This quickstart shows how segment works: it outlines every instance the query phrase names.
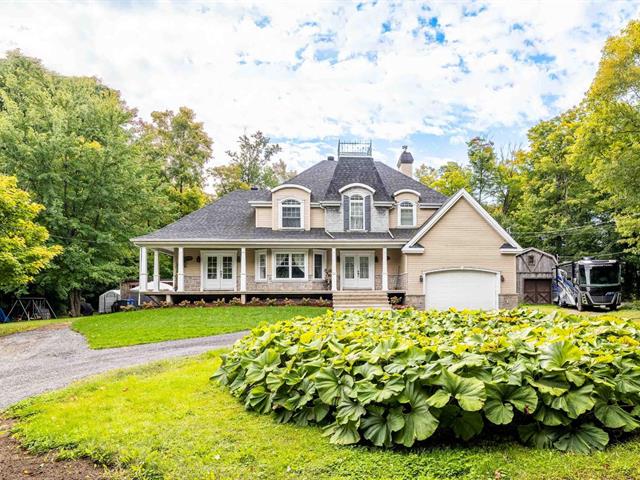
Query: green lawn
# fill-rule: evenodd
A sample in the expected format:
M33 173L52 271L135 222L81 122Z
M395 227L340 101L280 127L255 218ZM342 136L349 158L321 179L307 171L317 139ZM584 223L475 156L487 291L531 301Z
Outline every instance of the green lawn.
M8 412L19 419L16 432L24 445L33 451L42 452L58 448L62 457L84 456L123 470L125 478L146 479L294 479L389 479L524 480L597 479L618 480L640 478L640 438L633 438L591 455L564 454L557 451L533 450L514 443L500 443L496 440L485 440L465 448L444 446L419 450L386 450L362 447L342 447L331 445L318 428L276 424L271 417L246 412L238 401L208 379L219 363L216 352L201 357L154 364L97 378L71 387L65 390L25 401Z
M43 320L25 321L5 323L0 323L0 337L16 333L37 329L52 324L69 323L70 319L53 319L51 320Z
M157 342L214 335L250 329L263 321L271 322L291 318L298 315L314 316L323 314L327 308L294 306L284 307L231 306L210 308L202 307L153 309L77 318L72 324L72 328L86 337L90 347L95 349Z
M611 312L611 311L595 309L591 311L586 310L579 313L576 309L568 308L563 308L550 304L545 305L522 305L525 307L546 312L550 312L557 310L569 314L579 314L588 316L611 315L637 320L636 319L640 320L640 310L636 309L623 307L615 311Z

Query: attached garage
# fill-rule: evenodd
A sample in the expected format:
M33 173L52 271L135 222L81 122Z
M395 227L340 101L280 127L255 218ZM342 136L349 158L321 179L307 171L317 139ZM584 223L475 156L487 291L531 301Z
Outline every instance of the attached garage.
M425 305L427 309L445 310L451 307L458 309L483 309L488 310L497 309L499 304L500 280L500 272L480 269L468 269L445 269L424 273L425 299Z

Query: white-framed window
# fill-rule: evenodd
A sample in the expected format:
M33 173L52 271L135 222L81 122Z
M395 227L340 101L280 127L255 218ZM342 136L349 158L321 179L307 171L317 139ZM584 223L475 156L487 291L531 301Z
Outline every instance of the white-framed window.
M398 226L403 227L414 227L416 224L416 206L413 202L407 201L401 201L398 206Z
M283 229L302 229L304 224L303 202L295 199L285 199L280 202L280 227Z
M273 255L274 263L274 278L277 280L306 280L307 276L306 263L307 265L307 254L303 251L274 251Z
M255 252L255 281L267 281L267 250L259 250Z
M321 250L315 250L313 253L313 278L316 280L323 280L325 276L326 260L326 252Z
M365 212L364 201L364 197L359 194L353 194L349 199L349 230L364 230L364 216Z

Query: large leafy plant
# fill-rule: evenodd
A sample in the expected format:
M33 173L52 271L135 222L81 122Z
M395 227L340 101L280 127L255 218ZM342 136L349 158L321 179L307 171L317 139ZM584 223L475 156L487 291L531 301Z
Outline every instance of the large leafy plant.
M516 433L523 442L536 447L586 453L606 446L611 433L632 431L640 427L640 329L630 321L610 316L584 318L574 315L544 314L524 309L492 312L453 311L423 312L408 310L388 312L373 311L331 312L316 318L301 318L258 327L236 344L213 377L241 399L248 410L273 414L278 421L321 425L333 444L365 442L387 447L397 444L409 447L436 434L466 441L489 429Z

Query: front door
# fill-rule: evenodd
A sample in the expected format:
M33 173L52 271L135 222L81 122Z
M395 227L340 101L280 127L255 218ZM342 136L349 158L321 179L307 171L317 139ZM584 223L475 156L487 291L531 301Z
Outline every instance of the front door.
M203 290L235 290L235 252L204 252L202 256L203 276Z
M346 253L341 255L341 259L343 267L343 289L372 289L374 284L373 282L374 278L373 270L374 262L374 258L373 254L367 253Z

